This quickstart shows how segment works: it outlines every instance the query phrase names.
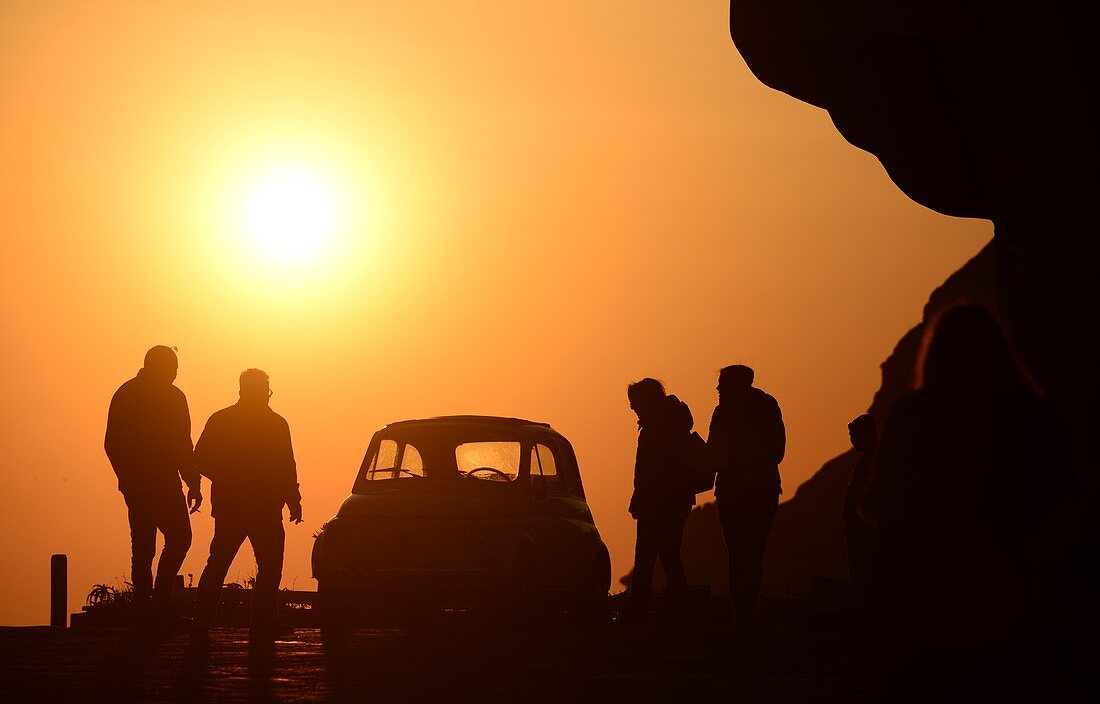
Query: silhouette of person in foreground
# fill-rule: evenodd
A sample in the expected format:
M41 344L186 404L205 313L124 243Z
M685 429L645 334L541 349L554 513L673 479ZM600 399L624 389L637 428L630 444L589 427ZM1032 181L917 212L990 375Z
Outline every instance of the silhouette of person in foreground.
M854 450L861 454L852 472L844 500L842 516L853 602L857 626L861 626L865 600L865 594L871 558L872 526L860 510L860 503L867 490L875 456L877 441L877 426L874 417L869 414L861 414L848 425L849 436Z
M641 625L649 602L655 564L659 556L666 578L664 607L668 624L675 625L684 618L684 602L687 580L681 557L684 524L696 500L686 465L686 446L694 422L688 406L673 395L667 395L661 382L650 377L628 385L627 393L631 408L638 416L639 434L634 475L634 489L628 510L637 523L635 558L628 599L622 621L628 625Z
M778 497L782 492L778 467L784 456L786 435L779 405L772 396L753 386L754 371L745 365L733 365L721 369L718 384L719 402L712 415L707 442L717 467L715 497L729 558L729 581L738 629L752 627L762 577L765 546L778 506Z
M945 311L926 339L919 366L917 390L894 405L885 424L867 501L877 522L868 596L867 633L888 685L908 697L962 700L1042 699L1045 646L1038 593L1041 555L1035 537L1073 486L1067 447L1049 410L1018 362L996 318L982 307L967 305Z
M190 417L186 397L173 383L177 375L178 361L173 348L155 345L146 353L143 366L134 378L122 384L111 400L103 446L118 479L118 487L126 502L132 545L131 574L136 621L161 623L168 620L172 586L191 544L192 536L188 508L194 513L202 504L200 477L194 465ZM152 570L158 529L165 537L154 584ZM189 486L186 500L181 489L181 479Z
M258 570L253 590L250 628L256 636L281 636L293 630L276 620L278 590L281 580L285 537L282 508L288 506L291 522L302 523L302 508L289 427L286 421L269 407L270 390L268 374L258 369L248 369L240 375L240 399L236 404L212 414L196 444L195 457L199 471L212 481L211 499L215 528L208 559L199 581L194 629L197 635L202 635L215 618L225 576L246 537L252 545Z

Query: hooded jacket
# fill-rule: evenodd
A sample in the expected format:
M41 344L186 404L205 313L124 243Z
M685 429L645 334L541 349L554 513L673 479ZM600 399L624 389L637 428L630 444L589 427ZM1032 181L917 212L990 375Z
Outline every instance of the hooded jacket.
M743 393L721 399L713 414L708 435L708 444L718 467L715 493L717 497L731 485L772 490L781 495L782 491L778 466L785 454L785 429L779 404L772 396L757 388L751 387Z
M143 368L134 378L122 384L111 399L103 446L118 480L119 490L128 495L159 495L169 491L179 491L181 477L190 488L199 488L199 475L194 465L190 415L186 399L182 391L173 385L151 381Z
M634 490L630 504L630 514L636 518L668 512L687 511L696 501L686 460L686 444L693 426L693 418L688 406L672 394L664 398L652 417L638 422L640 428L634 474Z

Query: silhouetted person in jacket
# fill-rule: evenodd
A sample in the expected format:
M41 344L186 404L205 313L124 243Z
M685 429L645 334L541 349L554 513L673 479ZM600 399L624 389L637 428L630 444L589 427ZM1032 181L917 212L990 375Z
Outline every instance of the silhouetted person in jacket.
M687 584L681 553L684 525L695 501L686 464L686 445L694 420L687 405L673 395L667 395L661 383L655 379L647 378L629 385L627 393L631 408L638 416L639 434L634 475L634 489L629 506L630 513L637 521L635 557L629 596L623 616L626 623L636 625L642 624L651 591L655 562L659 557L666 577L665 608L667 620L674 622L682 618L683 599Z
M1046 699L1040 683L1043 654L1052 650L1043 643L1037 584L1039 557L1035 536L1073 485L1066 445L1043 399L1034 390L994 316L982 307L967 305L944 312L925 342L916 391L894 404L884 426L869 495L877 522L868 599L867 632L889 681L915 700L944 699L981 701Z
M192 453L191 426L186 396L174 384L179 362L172 348L156 346L146 352L143 368L116 391L110 403L104 446L127 506L132 548L131 578L132 580L136 620L163 620L168 614L172 587L193 539L187 510L198 511L203 499ZM165 537L154 584L152 570L158 529ZM181 477L188 487L186 500L181 488Z
M291 630L276 621L277 596L281 580L285 535L283 525L283 506L289 507L290 521L301 523L302 509L289 427L286 421L269 407L270 389L268 375L259 369L249 369L240 374L240 398L237 403L211 415L194 450L198 470L212 481L211 499L215 528L208 560L199 582L196 608L195 629L200 635L215 616L226 574L246 537L252 545L258 568L252 599L251 628L255 635L280 635Z
M738 628L752 627L763 570L763 558L768 535L777 509L778 497L782 492L778 467L785 453L785 430L779 405L772 396L752 386L755 372L747 366L735 365L721 369L718 383L719 403L712 416L707 443L717 467L715 497L729 558L729 580Z
M872 533L872 527L860 510L860 503L867 490L875 456L877 441L877 427L874 417L864 413L848 424L849 435L853 448L860 456L853 470L845 496L842 515L844 536L846 543L850 582L852 587L854 607L857 625L862 624L865 602L865 594L870 566Z

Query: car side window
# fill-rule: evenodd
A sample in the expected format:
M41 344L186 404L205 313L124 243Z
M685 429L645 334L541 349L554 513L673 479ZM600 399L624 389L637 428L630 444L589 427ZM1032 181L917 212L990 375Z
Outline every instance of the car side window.
M564 442L559 442L558 447L560 460L560 472L564 488L570 495L585 501L585 496L581 482L577 465L575 454L569 444Z
M424 467L421 455L417 448L410 444L405 444L403 451L400 469L400 473L405 476L424 476Z
M531 459L531 471L532 485L541 486L548 491L561 491L562 487L558 467L557 459L553 450L543 442L539 442L532 448Z
M378 450L367 472L366 480L377 480L393 478L393 471L396 466L398 446L396 441L389 439L384 439L380 442Z

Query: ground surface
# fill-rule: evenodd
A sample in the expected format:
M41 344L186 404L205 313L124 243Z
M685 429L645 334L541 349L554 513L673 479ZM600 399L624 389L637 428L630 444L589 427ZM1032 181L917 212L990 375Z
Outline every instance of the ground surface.
M709 700L767 702L854 701L868 700L868 668L853 636L842 630L816 630L795 626L770 626L758 632L732 632L714 628L674 633L555 627L504 628L493 624L444 619L437 623L404 629L356 629L339 642L322 639L319 629L302 629L287 639L265 645L250 642L245 629L215 628L206 644L192 643L185 634L152 636L121 628L56 631L46 628L0 628L0 678L5 701L26 702L391 702L535 702L696 701Z

